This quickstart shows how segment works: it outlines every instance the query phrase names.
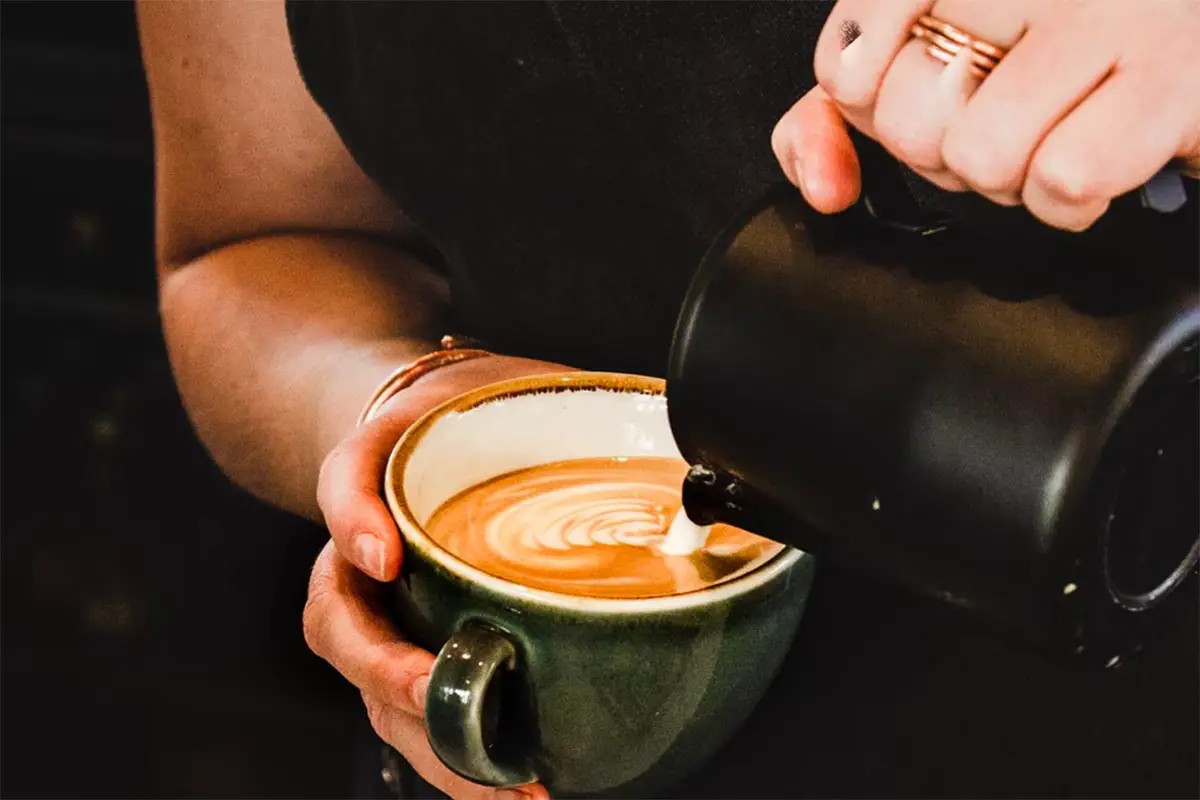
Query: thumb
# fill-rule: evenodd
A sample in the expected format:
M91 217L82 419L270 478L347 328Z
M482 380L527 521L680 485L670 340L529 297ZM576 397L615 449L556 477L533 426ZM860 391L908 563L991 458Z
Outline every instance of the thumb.
M859 163L843 116L836 103L818 85L795 103L778 121L772 133L772 148L784 173L790 181L800 189L811 206L822 213L835 213L846 209L857 200L860 189Z
M337 549L347 560L378 581L392 580L398 572L401 556L400 536L392 515L381 495L381 486L386 464L394 446L412 421L412 414L402 410L378 417L356 431L333 450L323 462L318 479L318 503Z

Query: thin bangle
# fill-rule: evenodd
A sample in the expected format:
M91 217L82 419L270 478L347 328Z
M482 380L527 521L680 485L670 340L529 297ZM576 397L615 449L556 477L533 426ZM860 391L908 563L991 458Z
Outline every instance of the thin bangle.
M357 427L361 427L373 419L382 407L400 392L428 373L448 365L486 356L494 355L489 351L474 347L463 347L466 343L475 344L474 340L448 335L441 338L441 349L426 354L400 367L385 378L374 392L358 418Z

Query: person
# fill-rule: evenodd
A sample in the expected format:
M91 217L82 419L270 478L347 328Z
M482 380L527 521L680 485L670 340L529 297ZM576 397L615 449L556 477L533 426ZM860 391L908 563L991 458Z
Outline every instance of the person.
M972 189L1004 211L1079 231L1174 158L1194 167L1200 152L1200 76L1193 45L1200 40L1200 7L1190 2L1097 2L845 0L839 3L244 3L215 1L139 4L138 16L153 113L157 176L157 248L164 333L183 403L212 457L232 479L267 502L326 524L332 537L313 567L303 623L309 645L360 690L371 727L419 775L371 790L468 798L545 796L539 785L501 792L473 785L442 767L426 742L420 713L432 655L407 644L388 618L381 584L395 578L404 554L379 489L383 465L397 438L424 410L493 380L576 367L663 374L675 315L702 250L739 209L783 175L820 211L844 210L859 196L859 164L848 127L876 139L929 182L914 194L953 210ZM1148 668L1155 681L1088 681L931 616L927 605L842 565L824 564L801 633L767 701L707 768L674 791L689 796L1195 793L1196 647L1189 637ZM442 366L405 388L365 427L355 423L374 387L397 367L434 350L446 332L479 337L498 355ZM911 32L923 13L1000 50L980 78L978 48L939 50Z

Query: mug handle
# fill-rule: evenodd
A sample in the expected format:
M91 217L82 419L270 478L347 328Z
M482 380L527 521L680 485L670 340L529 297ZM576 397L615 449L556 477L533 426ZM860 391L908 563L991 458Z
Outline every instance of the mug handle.
M536 782L538 776L525 764L497 758L491 753L485 740L484 704L490 688L502 670L515 668L516 646L498 630L476 623L467 623L451 636L439 652L430 676L426 699L425 725L428 738L435 753L447 767L457 774L476 783L493 787L512 787Z

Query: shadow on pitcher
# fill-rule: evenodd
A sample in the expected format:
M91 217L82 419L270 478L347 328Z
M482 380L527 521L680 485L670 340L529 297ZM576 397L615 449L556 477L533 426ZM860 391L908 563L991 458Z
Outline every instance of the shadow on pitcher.
M1083 665L1111 666L1137 652L1191 602L1200 542L1200 362L1195 203L1171 219L1144 215L1118 235L1105 228L1088 235L1045 235L1032 244L986 238L942 221L884 220L870 197L848 214L821 219L787 186L753 207L712 246L694 280L677 327L668 377L670 423L684 457L694 466L685 484L684 505L696 522L725 521L824 557L852 559L948 604L1003 635Z

